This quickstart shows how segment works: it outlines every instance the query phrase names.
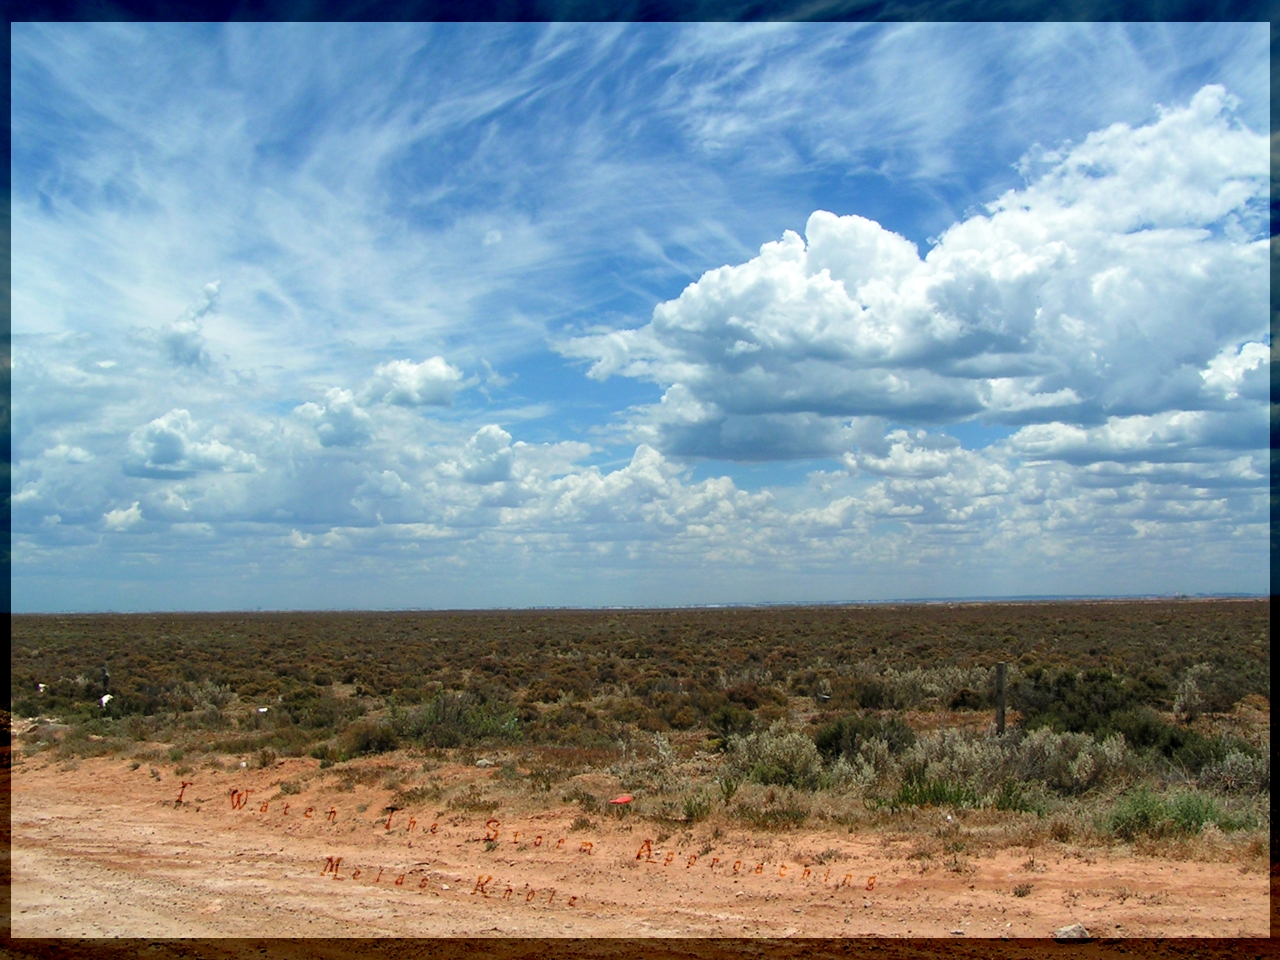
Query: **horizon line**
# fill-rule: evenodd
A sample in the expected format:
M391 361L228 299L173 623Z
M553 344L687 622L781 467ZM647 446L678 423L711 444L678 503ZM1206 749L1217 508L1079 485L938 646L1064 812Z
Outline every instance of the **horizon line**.
M837 600L805 601L801 600L716 602L662 605L626 604L573 606L569 605L545 605L466 607L387 607L267 608L103 610L54 610L10 611L10 616L120 616L294 614L481 613L559 611L567 612L652 611L818 607L906 606L917 605L985 605L1051 603L1102 603L1270 599L1270 594L1245 592L1215 593L1177 593L1168 594L1039 594L962 596L841 601Z

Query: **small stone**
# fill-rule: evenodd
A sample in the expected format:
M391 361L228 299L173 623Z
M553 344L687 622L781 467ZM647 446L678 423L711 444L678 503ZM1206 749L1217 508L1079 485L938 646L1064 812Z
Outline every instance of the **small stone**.
M1087 940L1091 939L1086 928L1081 923L1076 923L1059 928L1054 931L1054 939L1059 941L1068 940Z
M950 931L951 935L956 936L964 936L964 930L960 929L954 929Z
M476 766L480 768L488 768L494 766L494 762L484 758L482 758L476 761Z
M864 900L863 907L868 909L871 905L870 901Z

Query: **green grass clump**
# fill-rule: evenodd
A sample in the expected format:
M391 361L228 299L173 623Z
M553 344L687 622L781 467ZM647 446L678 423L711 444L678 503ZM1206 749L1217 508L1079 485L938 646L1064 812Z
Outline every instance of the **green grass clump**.
M943 778L929 779L922 776L910 776L901 784L897 793L888 805L893 809L916 806L935 806L968 807L975 806L977 802L976 794L968 785Z
M1024 813L1033 813L1043 817L1046 811L1043 801L1031 797L1023 790L1022 786L1017 780L1007 779L1000 783L992 800L992 805L996 810Z
M398 735L428 747L447 748L497 742L512 742L522 738L519 715L512 705L493 699L485 699L467 691L441 691L429 702L410 711L396 714L392 721Z
M710 815L711 807L711 799L708 794L701 792L685 798L682 804L682 810L686 821L693 823L699 822L705 819Z
M1215 798L1200 791L1187 791L1179 793L1166 800L1155 795L1144 787L1123 795L1109 813L1106 824L1110 833L1121 840L1130 841L1143 837L1189 836L1197 834L1211 822L1226 833L1251 826L1248 817L1234 817L1223 810Z

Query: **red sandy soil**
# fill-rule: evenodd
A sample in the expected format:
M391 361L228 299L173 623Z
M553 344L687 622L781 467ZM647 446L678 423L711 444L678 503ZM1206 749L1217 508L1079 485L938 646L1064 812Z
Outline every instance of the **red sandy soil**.
M36 756L15 764L12 783L12 936L19 937L949 937L1043 937L1075 921L1099 937L1267 937L1269 930L1269 880L1264 864L1157 860L1117 848L1066 854L1012 848L969 858L959 872L909 858L910 845L876 833L857 835L836 829L755 833L734 827L712 841L634 817L592 816L592 826L571 829L580 809L559 803L558 793L489 815L424 804L387 815L389 791L374 784L345 790L312 759L289 759L267 769L197 770L180 777L114 757L78 761L72 769ZM486 782L493 772L454 765L435 771L451 783ZM284 781L302 782L302 793L282 795ZM249 791L243 806L234 808L231 791ZM1032 885L1025 897L1012 894L1023 883Z

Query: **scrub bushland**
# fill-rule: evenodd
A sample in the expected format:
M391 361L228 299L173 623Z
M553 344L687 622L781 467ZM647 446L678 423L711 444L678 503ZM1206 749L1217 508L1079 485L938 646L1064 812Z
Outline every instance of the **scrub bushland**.
M745 608L710 610L30 616L12 617L11 710L28 723L21 749L62 759L117 753L181 763L311 755L327 767L368 756L413 753L437 763L486 753L506 758L493 775L505 788L543 791L593 770L638 793L631 814L688 824L723 817L778 830L821 819L853 825L935 806L1045 826L1052 838L1134 843L1215 833L1262 836L1269 828L1269 601L1198 601ZM998 737L991 724L997 660L1007 662L1008 730Z

